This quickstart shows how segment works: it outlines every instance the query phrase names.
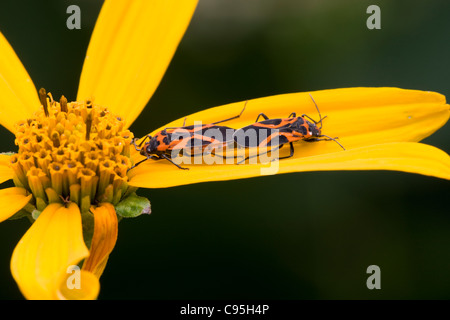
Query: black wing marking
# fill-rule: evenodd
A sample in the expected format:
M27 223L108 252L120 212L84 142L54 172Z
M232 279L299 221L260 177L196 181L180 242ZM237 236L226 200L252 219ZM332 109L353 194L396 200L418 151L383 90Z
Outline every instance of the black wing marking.
M280 130L262 127L255 126L251 125L240 129L235 132L233 136L234 141L240 146L249 148L256 147L262 145L273 146L277 146L289 142L289 140L282 133L292 134L293 130L289 128L284 128Z

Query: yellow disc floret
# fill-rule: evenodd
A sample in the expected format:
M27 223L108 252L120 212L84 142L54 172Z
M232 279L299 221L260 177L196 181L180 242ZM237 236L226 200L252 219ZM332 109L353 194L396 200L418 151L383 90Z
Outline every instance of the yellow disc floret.
M110 113L107 108L96 105L89 101L68 103L63 96L60 102L56 102L41 89L40 94L42 106L32 117L16 124L16 138L15 142L19 149L17 154L11 155L11 166L15 172L13 180L16 186L24 188L33 194L36 208L41 212L49 203L71 201L77 203L82 211L87 211L92 204L103 202L109 202L115 205L125 196L136 189L128 186L127 171L131 168L130 151L130 144L134 136L126 127L123 119Z

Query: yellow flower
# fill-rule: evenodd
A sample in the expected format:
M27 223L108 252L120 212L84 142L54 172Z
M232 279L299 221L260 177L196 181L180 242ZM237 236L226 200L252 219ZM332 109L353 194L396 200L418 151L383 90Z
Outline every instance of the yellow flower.
M154 131L199 121L210 123L235 116L246 106L241 116L228 122L227 126L238 128L252 124L261 111L272 118L284 118L294 111L314 116L317 111L310 98L310 93L325 115L323 130L328 136L337 137L346 150L329 141L309 143L296 141L294 157L276 162L276 172L269 170L273 164L196 164L189 166L190 170L180 170L168 161L146 161L131 170L132 164L145 159L131 144L134 135L128 128L139 115L156 89L188 25L197 4L197 0L134 0L106 0L97 22L86 56L80 80L77 102L68 102L63 96L58 102L43 90L37 91L22 64L5 38L0 33L0 124L15 134L18 154L0 154L0 182L12 179L16 187L0 190L0 202L3 206L0 221L24 215L34 222L14 250L11 261L11 271L22 293L29 299L95 299L99 291L99 280L117 240L118 216L133 216L149 211L149 204L134 193L138 187L159 188L200 182L246 178L266 174L323 170L397 170L450 179L450 158L446 153L436 148L417 142L433 133L447 122L450 112L444 96L437 93L393 88L352 88L280 95L240 102L203 111L172 122Z
M24 296L29 299L95 299L99 292L99 280L117 240L118 218L148 213L150 209L148 200L135 195L136 187L129 185L128 171L132 166L131 153L136 151L131 145L133 134L127 129L145 106L158 85L188 25L197 4L197 0L177 1L105 1L87 52L79 86L78 101L69 102L63 97L57 101L42 89L38 93L25 69L4 36L0 33L0 124L15 134L18 153L0 155L0 182L12 179L16 187L0 190L0 200L3 207L0 220L25 216L34 222L15 248L11 261L11 272ZM113 97L106 92L115 92Z

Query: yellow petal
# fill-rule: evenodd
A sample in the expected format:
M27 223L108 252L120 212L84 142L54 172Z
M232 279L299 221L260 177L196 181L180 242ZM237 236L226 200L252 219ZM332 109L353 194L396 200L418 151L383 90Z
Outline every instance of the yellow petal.
M92 300L96 299L99 293L100 287L98 279L93 273L83 270L78 271L74 271L73 274L68 273L64 275L60 283L60 287L57 293L58 298L62 300ZM75 281L79 281L79 288L76 286L77 282ZM80 279L70 279L76 276ZM79 274L75 274L75 272L79 272Z
M0 190L0 201L2 208L0 211L0 222L4 221L12 216L26 205L31 199L32 195L27 195L26 189L15 187L3 189Z
M0 183L2 183L13 178L13 171L10 167L9 165L10 159L10 155L2 154L0 156Z
M268 164L222 165L209 166L205 165L191 166L189 171L181 170L170 164L164 164L160 165L153 161L148 161L134 169L139 171L131 178L130 185L148 188L161 188L210 181L217 181L248 178L266 175L294 172L346 170L394 170L427 175L450 180L450 158L446 153L439 149L425 144L409 142L399 142L365 146L344 151L306 157L293 157Z
M254 123L259 113L264 113L270 118L287 118L293 111L298 115L306 114L314 119L319 120L318 114L310 95L314 98L323 116L328 116L323 121L323 134L339 137L339 141L347 148L377 143L401 141L420 141L434 132L445 124L450 116L450 106L446 103L445 96L434 92L393 88L345 88L270 96L257 99L249 100L241 118L220 124L234 128L240 128ZM236 116L242 111L245 101L208 109L187 116L185 125L190 125L197 121L201 121L205 124ZM184 123L184 116L152 132L152 134L167 127L180 126ZM335 143L327 143L319 147L325 152L338 150Z
M329 170L333 170L334 158L326 156L333 153L344 153L360 157L362 153L348 153L353 149L394 142L417 142L433 133L449 120L450 110L443 96L438 93L394 88L347 88L311 92L323 116L328 116L323 121L323 134L333 137L338 137L340 143L348 150L344 151L333 141L325 141L310 143L302 141L294 143L295 149L294 158L280 160L280 172L305 171L300 161L293 165L288 164L297 159L307 158L323 155L328 163ZM167 187L204 181L227 180L261 175L259 165L185 165L192 170L183 172L165 160L155 161L149 160L130 171L131 185L142 187ZM319 116L309 93L294 93L249 100L241 117L221 124L235 128L238 128L252 124L260 113L264 113L271 118L285 118L294 111L299 115L306 114L319 121ZM213 108L187 116L186 125L190 125L197 121L201 121L205 124L236 116L242 111L245 101L220 107ZM184 121L184 117L157 129L153 133L166 127L181 126ZM136 151L132 156L135 162L144 158ZM280 151L280 156L289 155L289 146ZM310 165L306 171L314 170ZM391 155L385 154L386 159Z
M94 217L94 234L91 243L90 254L83 264L83 270L91 272L99 279L104 270L109 256L113 249L116 243L118 232L118 222L116 213L114 207L108 203L104 203L92 210Z
M11 261L11 270L14 278L24 296L28 299L55 299L59 298L60 287L69 266L75 265L89 254L84 242L82 232L81 217L79 209L75 204L71 203L67 208L60 204L49 204L22 238L14 250Z
M107 0L103 6L92 36L86 56L81 76L77 100L93 99L98 104L107 106L111 112L119 115L126 116L128 127L134 121L153 94L162 78L189 23L197 4L197 0L156 0L152 1L144 0Z
M287 163L280 167L280 172L286 172L299 171L295 169L300 167L302 171L319 171L342 170L391 170L422 174L450 180L450 156L443 151L435 147L426 144L407 142L398 142L366 146L352 149L347 152L340 152L316 156L297 159L286 159Z
M0 32L0 120L0 124L13 133L15 123L26 118L39 108L40 104L36 89L26 70L17 56L13 49L4 36Z

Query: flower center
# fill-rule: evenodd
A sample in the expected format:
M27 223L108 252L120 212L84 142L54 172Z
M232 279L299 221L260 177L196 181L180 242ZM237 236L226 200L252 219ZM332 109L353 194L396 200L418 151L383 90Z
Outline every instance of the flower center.
M57 102L41 88L39 92L41 103L43 107L30 118L16 124L16 144L19 148L18 153L11 156L11 166L15 172L13 180L16 186L24 188L33 194L36 209L41 212L48 204L56 202L62 203L69 201L77 203L83 213L88 211L91 205L103 202L108 202L116 205L123 198L137 189L128 186L127 171L131 168L130 151L130 144L134 136L126 127L123 119L110 113L107 108L96 105L89 101L83 102L76 101L68 103L64 96Z

